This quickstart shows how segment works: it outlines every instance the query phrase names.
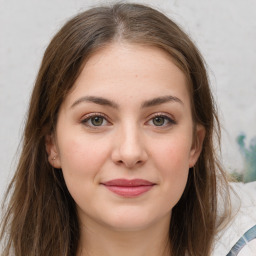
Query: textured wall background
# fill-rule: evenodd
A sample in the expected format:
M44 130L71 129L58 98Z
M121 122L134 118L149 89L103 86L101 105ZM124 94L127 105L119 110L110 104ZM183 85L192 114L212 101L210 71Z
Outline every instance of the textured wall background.
M180 24L196 43L204 56L209 67L209 73L214 93L219 107L221 120L223 125L223 160L227 170L234 170L241 171L243 167L243 162L235 140L240 132L245 132L248 144L249 139L256 135L256 17L256 0L217 0L213 1L199 0L193 1L181 0L136 1L149 4L163 11ZM53 0L0 0L0 123L0 193L4 191L13 173L18 157L17 149L21 137L28 101L44 50L52 37L55 33L67 19L78 12L98 3L104 3L113 1Z

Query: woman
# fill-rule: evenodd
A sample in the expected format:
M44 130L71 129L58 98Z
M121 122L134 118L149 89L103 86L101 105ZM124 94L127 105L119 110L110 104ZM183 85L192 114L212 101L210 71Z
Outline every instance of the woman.
M213 249L214 237L228 215L229 209L228 188L225 175L220 166L214 148L214 134L219 139L220 133L219 124L202 57L187 35L172 21L157 11L145 6L134 4L117 4L110 7L94 8L78 15L64 25L52 40L45 53L32 95L24 137L23 149L18 167L9 189L12 194L2 229L2 239L7 232L3 255L27 256L58 255L78 256L87 255L178 255L210 255ZM223 194L222 199L227 202L225 211L217 216L217 183Z

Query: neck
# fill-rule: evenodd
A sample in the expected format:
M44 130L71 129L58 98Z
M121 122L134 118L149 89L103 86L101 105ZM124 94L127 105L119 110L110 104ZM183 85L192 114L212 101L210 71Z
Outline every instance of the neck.
M170 221L169 217L158 223L154 224L149 227L143 229L130 231L123 231L117 230L92 223L88 222L85 227L85 225L81 225L81 235L78 253L77 256L121 256L131 256L129 255L138 256L170 256L169 227Z

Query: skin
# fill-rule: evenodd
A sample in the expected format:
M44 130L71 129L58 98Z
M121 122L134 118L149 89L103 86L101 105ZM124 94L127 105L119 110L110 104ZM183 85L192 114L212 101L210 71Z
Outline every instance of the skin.
M111 44L92 55L85 65L71 91L62 104L57 121L56 133L48 136L46 146L50 163L56 168L61 168L68 188L77 205L78 214L81 225L81 236L80 247L78 255L111 255L131 255L136 256L149 255L170 255L168 237L168 232L172 209L179 200L186 186L189 168L194 166L200 154L205 132L203 127L193 124L188 86L186 78L182 71L174 64L170 56L158 48L122 43ZM108 190L102 183L118 178L129 179L145 179L155 184L149 191L133 198L129 198L118 195ZM92 100L89 96L105 98L112 103ZM152 102L156 98L161 98L161 102ZM100 117L92 119L95 115Z

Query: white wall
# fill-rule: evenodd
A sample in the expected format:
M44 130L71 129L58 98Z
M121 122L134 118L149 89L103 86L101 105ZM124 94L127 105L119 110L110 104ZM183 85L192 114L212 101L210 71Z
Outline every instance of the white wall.
M225 128L223 142L223 154L224 162L228 170L242 170L242 160L235 142L236 136L243 130L249 138L256 136L256 20L256 0L216 0L212 1L202 0L191 1L187 0L162 0L156 1L136 1L150 4L165 12L176 20L192 37L205 57L208 64L213 90L217 98L221 114L222 123ZM69 17L82 10L97 3L111 2L113 1L51 0L0 0L0 123L0 194L5 189L14 169L18 154L16 150L20 140L30 93L44 51L52 36Z

